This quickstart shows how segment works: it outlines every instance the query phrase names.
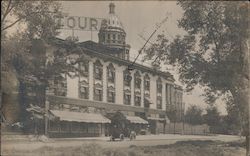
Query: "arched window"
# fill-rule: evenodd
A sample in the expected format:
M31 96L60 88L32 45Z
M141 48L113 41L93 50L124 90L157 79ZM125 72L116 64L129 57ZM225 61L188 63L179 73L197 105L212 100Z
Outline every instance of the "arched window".
M132 87L131 86L131 79L132 81L131 73L127 70L126 69L123 73L124 77L124 86Z
M67 81L66 74L62 74L56 77L55 78L54 83L55 87L54 94L57 96L66 96L67 94Z
M84 76L88 76L89 68L89 61L84 61L79 63L80 75Z
M158 78L157 81L157 91L158 93L162 93L162 82L161 78Z
M135 88L140 89L141 87L141 76L139 72L137 71L134 76L135 78Z
M98 59L94 64L94 71L95 79L102 80L103 70L103 66Z
M162 97L161 96L157 96L157 109L162 109Z
M114 83L115 81L115 69L112 63L110 63L107 67L107 76L108 82Z

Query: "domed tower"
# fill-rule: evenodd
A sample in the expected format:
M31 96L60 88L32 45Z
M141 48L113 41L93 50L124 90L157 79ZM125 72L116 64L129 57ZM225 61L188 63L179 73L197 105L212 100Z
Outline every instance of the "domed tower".
M107 18L102 21L100 30L99 31L98 35L99 39L99 43L104 45L113 49L114 51L113 55L123 59L129 60L129 55L130 45L126 44L126 32L125 32L122 24L118 17L115 14L115 7L114 3L110 3L109 8L109 14Z

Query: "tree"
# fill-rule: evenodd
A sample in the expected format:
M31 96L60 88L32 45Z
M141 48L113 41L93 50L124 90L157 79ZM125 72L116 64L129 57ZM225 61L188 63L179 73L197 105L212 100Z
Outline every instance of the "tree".
M42 62L42 58L38 58L33 55L36 52L32 52L32 44L34 39L38 39L42 40L46 42L50 38L58 34L58 30L59 26L55 23L54 16L58 16L61 15L60 8L60 4L56 2L48 1L16 1L9 0L5 1L1 1L1 49L2 63L3 71L1 76L6 83L2 86L3 92L6 95L11 94L13 91L19 91L19 104L21 108L22 116L26 116L25 109L28 104L25 100L25 94L27 94L28 88L32 86L35 88L34 91L42 90L43 86L40 79L42 79ZM18 29L17 32L10 34L8 30L16 25ZM17 85L13 87L13 80L17 81ZM8 107L6 102L2 107ZM41 102L36 102L36 104L43 103L42 99ZM35 75L35 72L40 73L40 75ZM41 100L41 97L36 98ZM40 68L38 64L41 64ZM9 81L5 80L12 79ZM34 85L37 84L37 87ZM18 89L16 90L16 86Z
M51 1L31 1L17 0L19 1L13 0L4 0L6 1L1 1L1 34L6 33L7 30L16 25L21 23L25 25L22 26L22 30L26 28L31 30L32 28L32 31L30 31L30 35L38 34L41 36L45 36L54 35L59 32L56 31L60 25L55 23L54 16L62 16L60 3L55 2ZM49 25L51 26L49 28L47 24L50 23L54 23L54 24Z
M28 118L30 113L26 111L28 106L32 103L35 107L39 107L44 109L46 97L46 90L50 87L50 82L54 80L55 77L61 77L63 75L75 76L82 73L76 66L78 62L83 61L88 58L84 54L79 46L78 47L77 41L72 38L65 40L66 41L54 38L59 32L59 27L55 20L55 16L61 16L60 5L58 2L50 1L12 1L10 0L2 2L4 10L4 14L0 17L3 22L1 32L4 32L17 23L22 22L19 26L20 31L13 34L4 36L4 40L1 40L2 47L1 48L3 55L5 73L14 72L19 84L18 86L19 98L19 103L21 110L21 115L20 120L29 122ZM7 18L8 15L17 20L13 23L9 24ZM3 92L5 92L8 85L6 84ZM48 53L48 49L52 48L52 52ZM29 94L35 95L30 97Z
M175 106L171 105L167 110L167 112L166 112L169 119L173 124L174 122L174 135L175 133L175 128L177 120L177 111Z
M195 105L192 105L189 107L188 108L185 115L186 122L192 125L198 125L203 123L202 113L202 109L199 107Z
M243 127L240 126L242 126L240 116L239 110L236 104L234 104L232 97L229 97L227 100L227 113L228 113L225 117L225 121L227 125L227 128L230 134L239 134L239 133Z
M14 58L20 56L28 61L29 56L28 55L31 42L34 38L39 39L45 40L54 36L58 34L59 25L55 22L54 17L62 15L60 8L60 3L51 1L28 1L18 0L20 1L12 0L1 1L1 52L3 72L6 74L0 77L8 79L10 76L5 75L14 75L10 73L15 73L15 70L13 66L13 62ZM8 89L8 92L14 88L7 86L13 86L12 83L4 83L3 90L5 93ZM16 25L17 31L11 34L8 30Z
M158 65L162 62L177 66L179 71L181 81L187 85L187 91L192 90L194 86L198 84L205 87L205 96L207 102L212 103L220 96L227 93L231 94L232 98L239 109L243 128L247 143L247 155L249 152L249 96L249 50L249 2L230 2L214 1L215 2L182 1L178 2L184 11L182 18L178 21L178 26L186 31L186 34L182 37L177 35L171 43L164 34L159 35L155 43L145 50L146 55L145 59L150 59L154 58L157 60L153 63Z
M210 129L210 132L215 133L219 133L220 131L221 123L220 125L221 121L222 117L221 117L219 112L218 111L217 107L213 106L211 106L206 109L206 114L203 115L204 122L208 125L209 125Z

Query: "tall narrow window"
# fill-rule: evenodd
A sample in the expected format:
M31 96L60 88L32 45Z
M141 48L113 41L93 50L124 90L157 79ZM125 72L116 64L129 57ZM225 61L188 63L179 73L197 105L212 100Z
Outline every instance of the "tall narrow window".
M140 89L141 87L141 78L139 73L138 70L135 74L135 88Z
M80 98L87 99L88 99L88 87L81 86L80 89Z
M83 62L80 62L79 65L80 72L82 76L88 76L89 68L89 62L87 61Z
M132 78L130 72L127 70L125 70L124 73L124 86L132 87L131 86L131 82Z
M113 103L115 103L115 92L110 90L108 90L108 102Z
M127 93L124 93L124 104L126 105L130 105L131 103L131 95Z
M97 101L102 101L102 89L95 88L94 93L94 99Z
M161 96L157 96L157 109L162 109L162 97Z
M56 96L66 96L67 92L67 82L66 75L62 75L64 74L61 75L56 77L54 81L55 88L54 93Z
M160 78L158 78L157 83L157 91L158 93L162 93L162 82Z
M107 70L108 82L114 83L115 81L115 69L113 65L112 64L108 64L110 65L107 67Z
M79 98L86 99L88 99L89 95L89 91L88 84L86 81L79 81Z
M94 63L94 67L95 79L102 80L103 71L102 67L103 69L103 67L99 60L98 60Z
M162 109L162 82L160 78L158 78L157 81L157 109Z
M150 90L150 79L147 73L144 78L144 89L148 91Z
M141 104L141 97L138 95L136 95L135 98L135 106L140 106Z

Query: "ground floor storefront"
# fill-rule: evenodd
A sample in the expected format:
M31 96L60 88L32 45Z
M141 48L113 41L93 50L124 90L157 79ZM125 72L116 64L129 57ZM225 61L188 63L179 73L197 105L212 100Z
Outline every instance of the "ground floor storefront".
M91 101L80 99L71 99L69 98L52 96L48 98L47 106L49 114L48 128L47 130L49 137L83 137L106 136L110 136L111 133L115 126L119 126L122 133L128 133L132 131L136 132L137 135L156 134L165 133L165 124L167 116L163 110L159 110L147 108L114 104L99 102L95 101ZM121 114L115 117L114 114Z
M48 123L48 135L51 137L91 137L104 136L107 132L108 127L111 122L111 121L101 114L95 113L86 113L69 111L55 110L50 110L50 119Z
M89 123L71 122L65 121L53 122L54 121L50 122L49 133L49 137L93 137L104 136L105 134L105 128L106 130L108 126L107 124L99 123Z

